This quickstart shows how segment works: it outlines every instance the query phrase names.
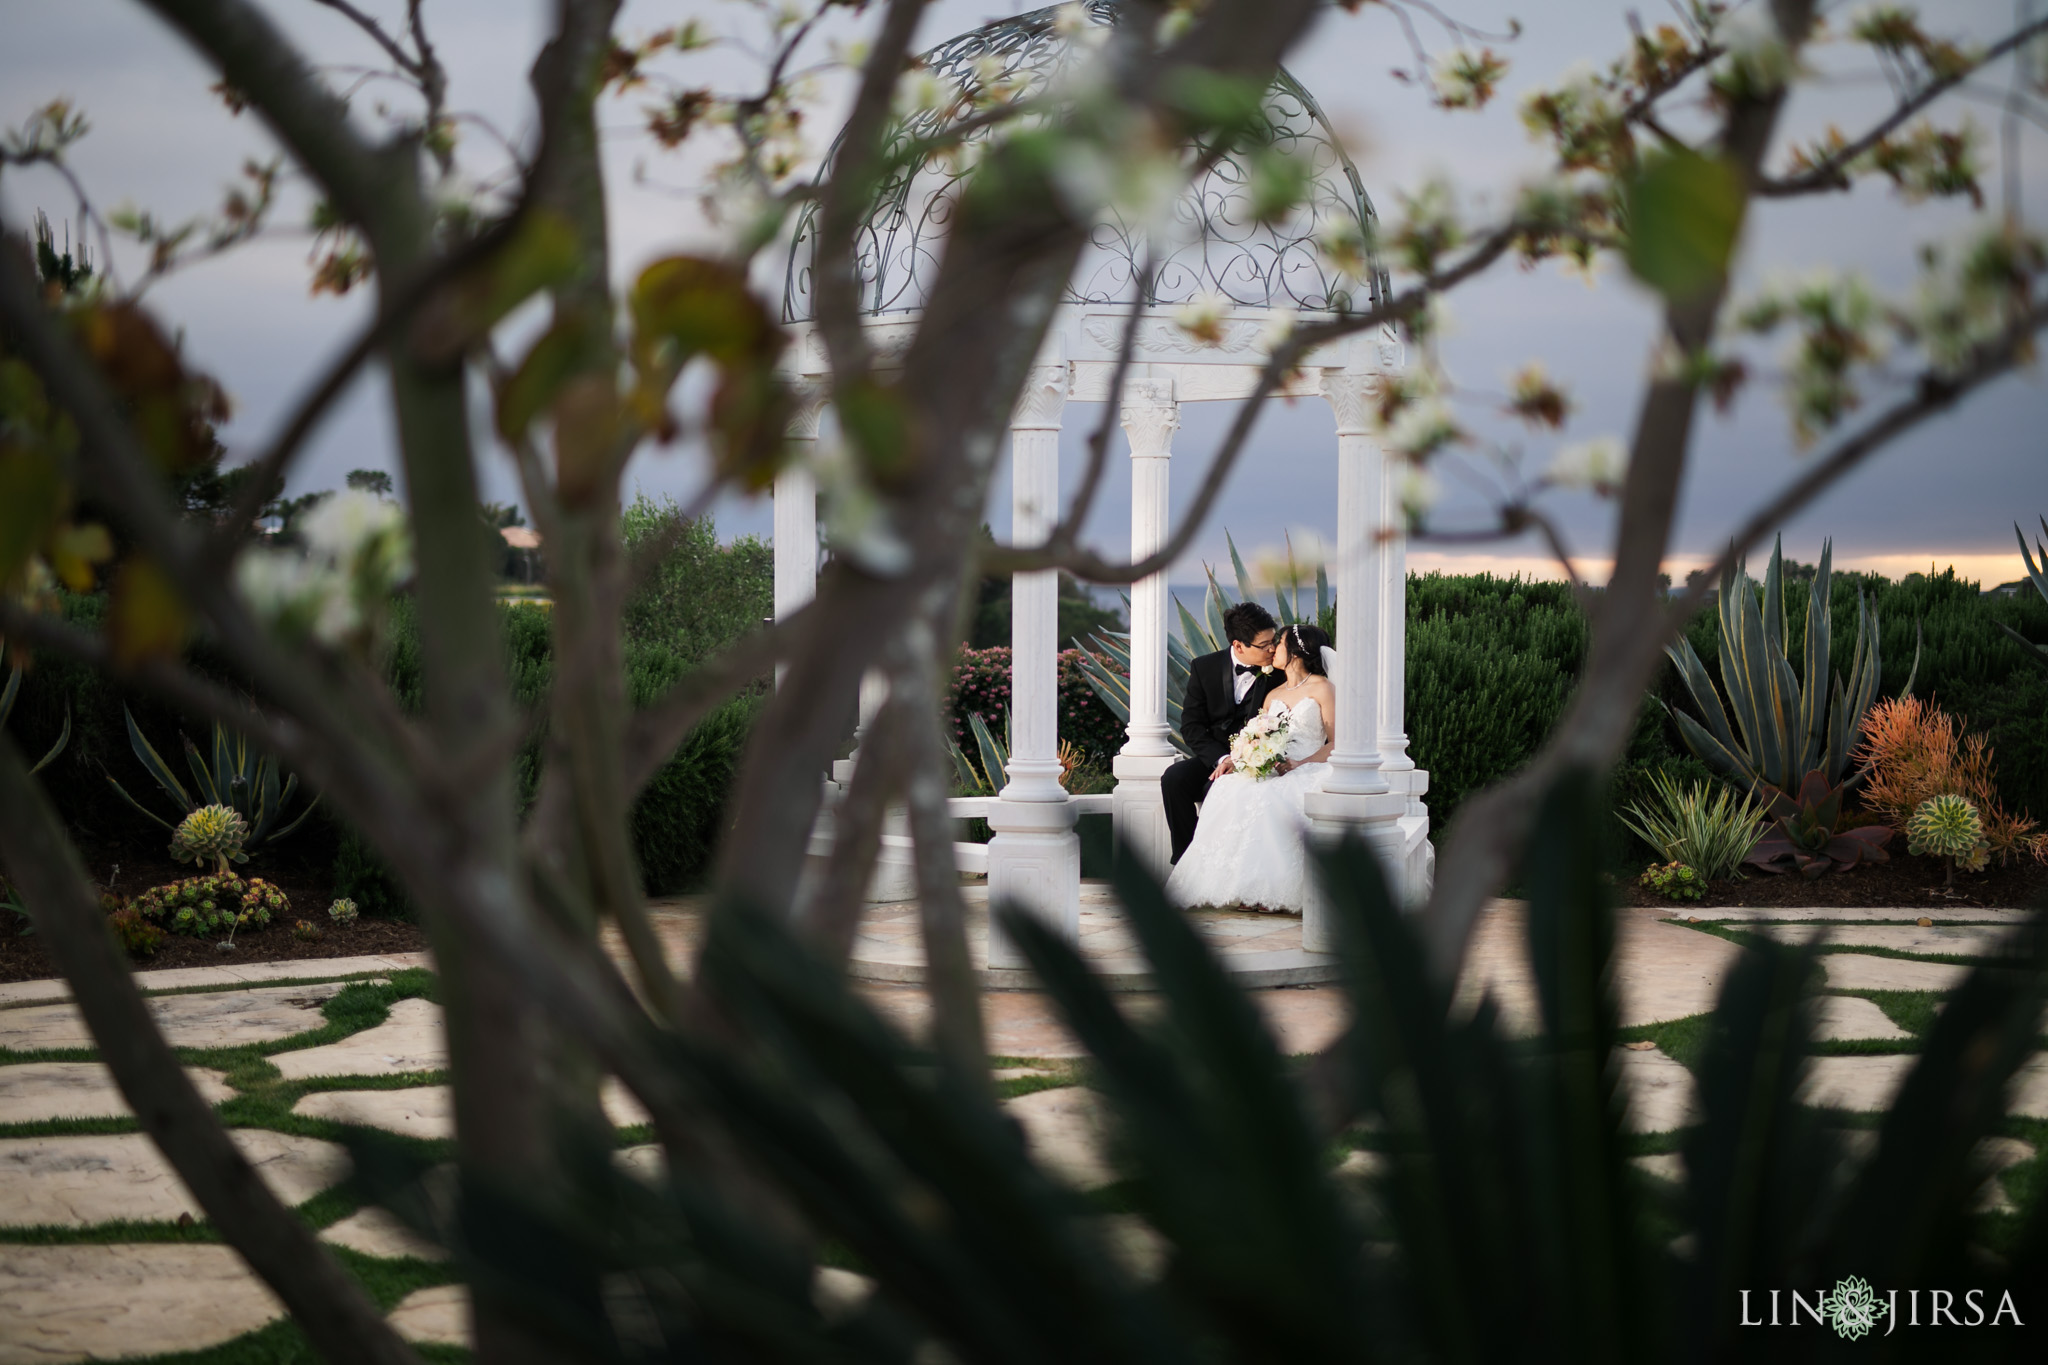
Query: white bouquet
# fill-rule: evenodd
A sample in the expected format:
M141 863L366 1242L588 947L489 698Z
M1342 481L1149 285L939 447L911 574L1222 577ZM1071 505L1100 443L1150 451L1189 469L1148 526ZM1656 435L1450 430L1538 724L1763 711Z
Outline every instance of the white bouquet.
M1285 711L1263 711L1246 723L1231 740L1230 753L1235 769L1259 781L1274 776L1284 758L1289 739L1290 721Z

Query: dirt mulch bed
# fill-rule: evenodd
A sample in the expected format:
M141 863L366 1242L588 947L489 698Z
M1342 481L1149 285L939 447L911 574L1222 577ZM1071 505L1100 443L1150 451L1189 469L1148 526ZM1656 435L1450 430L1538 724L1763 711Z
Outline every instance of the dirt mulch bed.
M347 927L331 923L326 912L331 900L331 849L295 839L259 853L235 871L274 883L291 899L291 912L260 929L241 929L231 951L220 951L213 942L167 933L153 956L132 959L136 970L346 957L424 951L428 946L424 932L415 923L386 919L359 919ZM74 841L101 890L131 896L157 885L196 874L193 866L174 862L155 834L123 830L108 838L94 838L74 831ZM0 982L43 979L60 975L45 953L39 936L18 934L22 921L0 912ZM303 918L320 928L320 938L308 941L293 937L292 922Z
M1995 864L1982 873L1957 872L1954 887L1943 887L1944 866L1941 860L1895 852L1888 863L1864 865L1809 881L1796 875L1775 875L1752 870L1749 879L1711 882L1700 902L1675 902L1631 881L1618 888L1625 904L1636 906L1685 907L1930 907L2032 908L2048 900L2048 867L2028 860L2001 868Z
M165 968L236 965L258 962L332 958L425 951L428 946L425 933L416 925L404 921L360 919L348 927L325 923L324 907L320 913L321 937L307 942L293 937L289 923L274 923L254 932L246 928L237 934L232 951L220 951L214 941L167 934L154 955L132 960L137 971ZM14 936L13 926L0 926L0 982L34 980L62 975L46 956L38 935Z

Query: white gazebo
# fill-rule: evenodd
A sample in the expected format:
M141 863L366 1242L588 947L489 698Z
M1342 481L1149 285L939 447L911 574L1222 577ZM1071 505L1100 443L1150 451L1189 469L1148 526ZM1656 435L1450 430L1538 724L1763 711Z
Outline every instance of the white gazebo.
M1176 241L1150 244L1113 217L1096 230L1012 416L1012 543L1040 544L1060 517L1059 432L1068 401L1107 402L1132 303L1167 309L1142 318L1120 403L1132 480L1131 556L1141 559L1167 542L1173 437L1185 402L1243 402L1254 392L1270 341L1284 325L1379 301L1387 286L1376 262L1361 282L1331 269L1316 245L1330 229L1348 227L1370 241L1374 213L1357 174L1310 93L1283 69L1266 97L1272 144L1308 159L1315 175L1307 202L1285 221L1259 224L1247 211L1247 166L1228 156L1192 183L1178 204ZM1308 802L1319 837L1362 831L1412 904L1426 895L1435 862L1423 800L1429 778L1409 759L1403 721L1405 549L1393 471L1374 442L1368 415L1377 384L1401 365L1401 348L1391 331L1354 337L1313 354L1279 394L1326 399L1334 411L1338 461L1334 581L1339 609L1336 746L1324 786ZM1069 797L1059 783L1056 573L1014 575L1010 780L998 797L955 799L955 816L985 815L996 834L988 845L959 845L961 866L987 872L990 902L1017 901L1072 936L1078 932L1080 861L1075 822L1083 812L1111 810L1117 834L1163 875L1170 851L1158 779L1178 757L1165 710L1170 599L1164 571L1138 582L1132 590L1130 716L1112 797ZM859 239L864 309L875 353L885 365L909 344L960 176L939 162L885 184ZM1057 6L987 25L935 48L922 59L932 74L966 89L988 84L1020 96L1051 87L1081 47L1059 32ZM779 618L811 598L817 570L816 489L807 461L796 460L775 484L775 606ZM803 219L792 245L783 318L799 336L789 361L808 394L822 395L826 352L810 321L811 219ZM887 834L874 899L909 897L908 838L898 821ZM1198 337L1170 314L1195 299L1222 315ZM1319 906L1303 918L1303 948L1324 953L1334 946ZM817 440L822 399L814 395L792 430L796 440ZM992 969L1023 965L999 934L989 944ZM1100 27L1116 22L1112 0L1095 0L1086 13ZM879 688L865 685L860 705L863 727L881 702ZM941 109L905 131L928 136L951 114ZM1151 291L1138 299L1147 251L1156 252ZM829 849L829 817L813 849ZM833 776L847 780L856 753Z

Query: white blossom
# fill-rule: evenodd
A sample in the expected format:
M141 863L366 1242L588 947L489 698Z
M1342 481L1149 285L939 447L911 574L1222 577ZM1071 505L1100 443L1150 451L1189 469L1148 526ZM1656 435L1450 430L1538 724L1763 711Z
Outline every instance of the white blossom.
M1461 433L1449 406L1440 398L1428 397L1404 406L1386 429L1386 440L1391 449L1411 461L1421 460L1459 438Z
M1284 306L1272 310L1257 339L1257 344L1261 351L1270 354L1290 338L1298 325L1298 315L1294 309Z
M1561 487L1588 488L1604 494L1618 488L1625 477L1628 461L1628 448L1616 437L1603 436L1594 439L1562 446L1554 455L1546 475L1548 482Z
M394 591L413 575L413 557L403 513L396 504L356 489L326 497L306 513L298 526L305 543L304 550L252 546L240 556L234 569L237 587L259 617L286 635L309 635L327 646L366 645L373 634Z
M1178 307L1174 315L1175 324L1192 337L1210 346L1219 345L1223 339L1223 326L1230 307L1230 300L1213 291L1207 291Z
M1714 27L1714 37L1725 49L1723 80L1732 79L1752 94L1767 93L1781 88L1792 73L1792 51L1778 27L1770 4L1758 2L1744 6L1724 15Z
M1441 492L1439 482L1431 471L1421 466L1410 464L1401 469L1397 483L1397 495L1403 511L1411 521L1422 519L1438 500Z

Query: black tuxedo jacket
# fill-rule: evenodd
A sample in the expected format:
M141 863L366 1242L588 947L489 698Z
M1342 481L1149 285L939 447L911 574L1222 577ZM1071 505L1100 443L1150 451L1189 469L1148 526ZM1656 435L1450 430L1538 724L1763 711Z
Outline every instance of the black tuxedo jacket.
M1179 733L1194 757L1211 769L1228 751L1231 738L1261 708L1267 695L1284 679L1278 670L1257 676L1242 702L1234 700L1234 661L1228 648L1192 659L1182 706Z

